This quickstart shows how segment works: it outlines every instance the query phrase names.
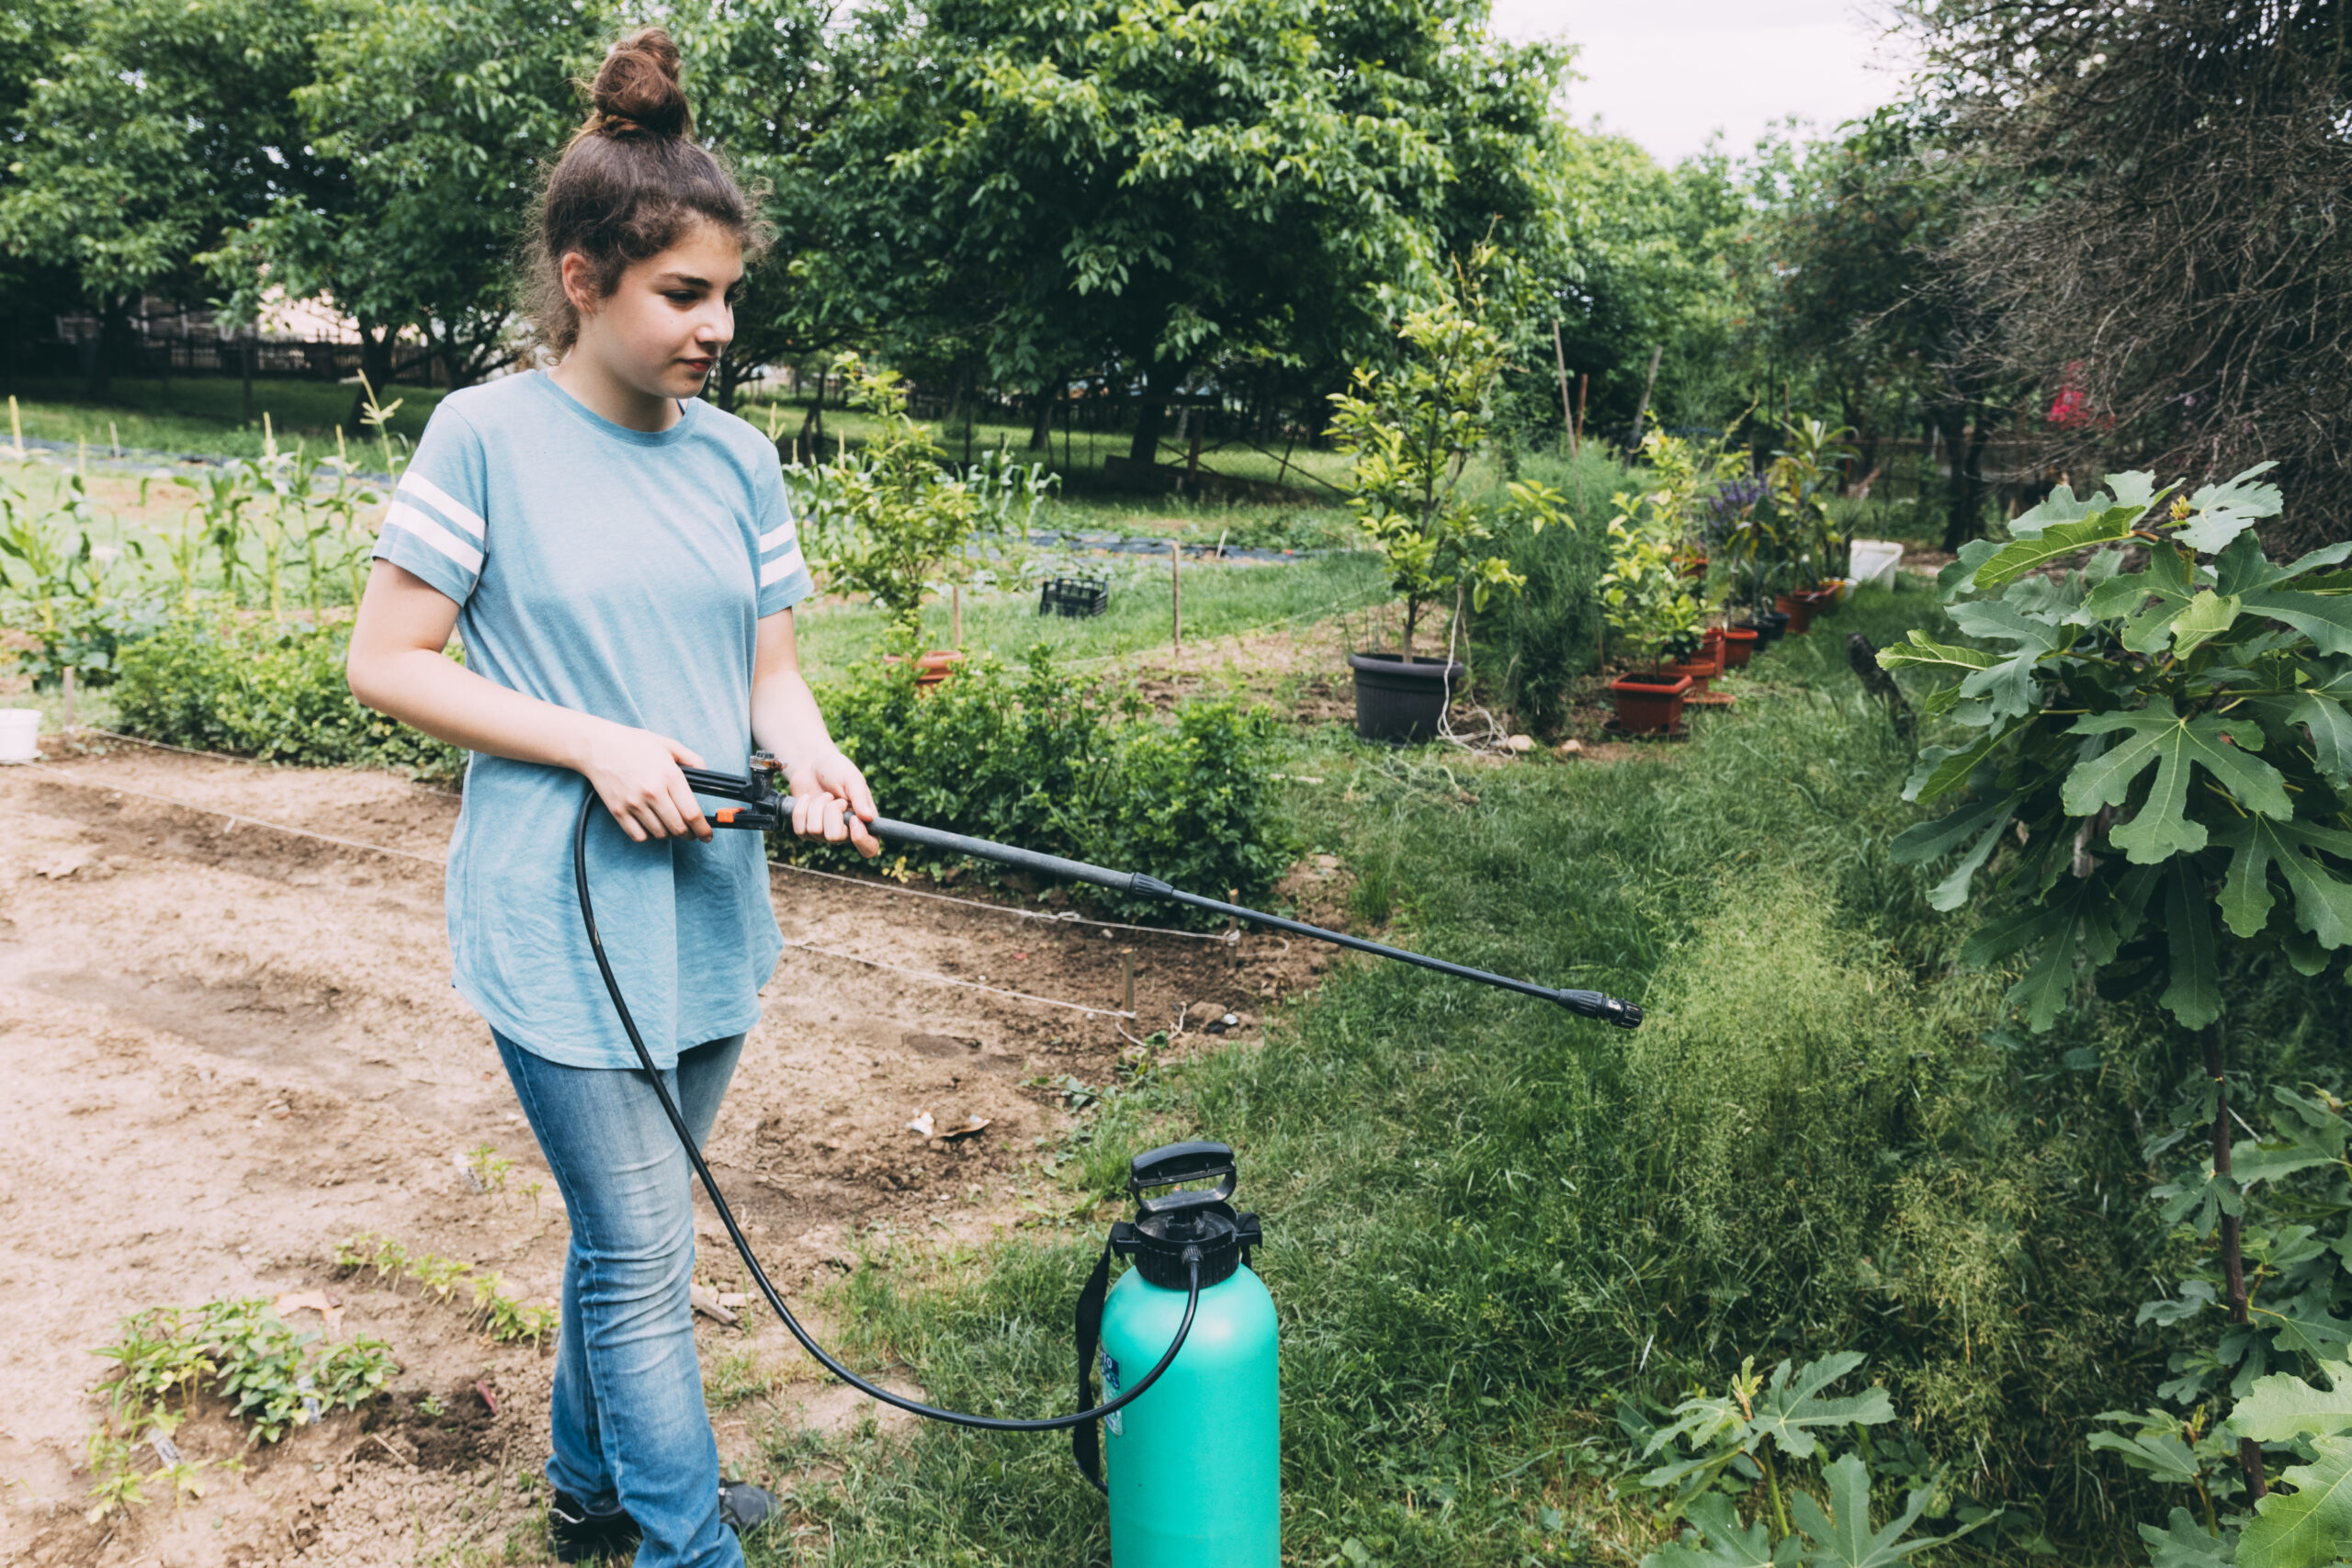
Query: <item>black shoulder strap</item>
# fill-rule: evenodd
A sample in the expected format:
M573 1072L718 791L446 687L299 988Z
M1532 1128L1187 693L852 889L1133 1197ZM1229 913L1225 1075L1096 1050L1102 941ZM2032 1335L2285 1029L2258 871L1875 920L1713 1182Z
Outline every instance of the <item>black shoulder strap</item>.
M1092 1409L1096 1404L1095 1385L1096 1359L1112 1255L1107 1243L1078 1298L1075 1317L1078 1359L1078 1410ZM1069 1428L1075 1462L1085 1478L1100 1491L1106 1490L1101 1474L1098 1422L1085 1422Z

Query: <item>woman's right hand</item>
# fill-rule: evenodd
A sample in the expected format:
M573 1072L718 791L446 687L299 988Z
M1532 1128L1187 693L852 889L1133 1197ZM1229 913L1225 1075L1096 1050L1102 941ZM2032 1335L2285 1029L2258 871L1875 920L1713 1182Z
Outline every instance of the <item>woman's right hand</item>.
M679 742L649 731L603 720L591 720L581 743L582 760L578 765L618 825L635 841L689 835L707 841L714 833L680 768L706 766L703 758Z

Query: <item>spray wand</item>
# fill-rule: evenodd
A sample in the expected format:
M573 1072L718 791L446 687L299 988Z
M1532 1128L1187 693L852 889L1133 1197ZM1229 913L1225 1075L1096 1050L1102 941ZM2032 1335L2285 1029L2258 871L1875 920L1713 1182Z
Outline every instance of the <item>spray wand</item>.
M1148 1247L1137 1233L1157 1239L1166 1252L1167 1287L1185 1292L1182 1315L1164 1352L1142 1377L1100 1404L1087 1407L1092 1335L1088 1323L1100 1320L1111 1249L1107 1248L1080 1299L1081 1408L1067 1416L1022 1420L945 1410L890 1391L859 1376L828 1352L798 1321L763 1269L695 1140L631 1014L601 939L587 874L587 833L599 800L592 788L583 791L572 833L573 870L579 908L594 962L627 1036L689 1161L763 1300L809 1356L846 1384L885 1404L924 1417L977 1429L1029 1432L1071 1429L1082 1439L1094 1422L1115 1416L1167 1374L1193 1327L1203 1292L1231 1272L1231 1254L1256 1245L1255 1216L1234 1217L1224 1201L1232 1192L1231 1152L1219 1145L1179 1145L1136 1160L1130 1184L1140 1202L1138 1224L1114 1228L1112 1248ZM1631 1030L1643 1021L1639 1006L1593 991L1545 987L1176 889L1144 874L1123 872L919 825L878 818L867 825L877 837L1185 905L1551 1001L1577 1014ZM734 802L709 816L715 828L763 830L787 828L796 802L775 786L781 769L768 753L753 753L750 773L741 776L699 769L682 770L695 793ZM1185 1235L1162 1235L1168 1217L1206 1208L1227 1217L1208 1220L1197 1241ZM1214 1192L1181 1189L1189 1179L1220 1173L1227 1179ZM1078 1448L1081 1469L1096 1480L1091 1440ZM1148 1188L1180 1187L1162 1198L1142 1198Z
M876 837L990 862L1047 876L1077 881L1200 909L1553 1002L1578 1015L1630 1030L1644 1021L1640 1006L1594 991L1548 987L1184 891L1144 874L1115 870L920 825L878 818L867 825ZM754 752L750 775L740 776L699 769L683 770L695 792L741 803L722 808L710 818L718 827L786 829L796 803L770 782L781 772L772 756Z

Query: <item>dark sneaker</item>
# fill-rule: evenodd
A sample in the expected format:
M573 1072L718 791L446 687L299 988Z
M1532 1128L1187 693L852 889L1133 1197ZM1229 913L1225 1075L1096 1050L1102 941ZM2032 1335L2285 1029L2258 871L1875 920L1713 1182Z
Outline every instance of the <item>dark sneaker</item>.
M723 1480L719 1486L719 1513L722 1521L741 1538L764 1526L781 1510L778 1500L767 1490L747 1482Z
M626 1510L594 1514L576 1499L558 1490L549 1506L548 1518L550 1542L557 1560L567 1563L631 1555L639 1541L640 1532L636 1521Z

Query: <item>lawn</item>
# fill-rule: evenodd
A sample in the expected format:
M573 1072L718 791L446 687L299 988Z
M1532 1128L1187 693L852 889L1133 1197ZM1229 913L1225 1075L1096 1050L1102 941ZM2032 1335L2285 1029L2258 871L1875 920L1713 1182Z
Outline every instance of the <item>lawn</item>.
M904 1363L942 1403L1009 1414L1067 1407L1069 1304L1097 1247L1128 1154L1178 1136L1228 1140L1270 1238L1261 1266L1283 1317L1286 1562L1320 1564L1630 1562L1658 1538L1624 1482L1636 1455L1619 1421L1757 1359L1861 1349L1903 1421L1872 1452L1879 1476L1929 1487L1939 1515L1968 1505L2007 1510L1962 1556L2020 1562L2065 1540L2098 1562L2129 1556L2127 1520L2161 1510L2088 1462L2087 1419L2147 1385L2150 1352L2120 1310L2152 1263L2153 1228L2116 1223L2101 1196L2136 1190L2139 1078L2115 1043L2132 1028L2128 1012L2023 1045L1996 1030L1998 979L1953 968L1961 922L1928 911L1917 875L1887 859L1912 752L1844 667L1848 631L1887 641L1939 614L1917 582L1862 594L1838 620L1764 657L1691 742L1618 763L1484 765L1443 751L1388 752L1329 729L1296 736L1290 804L1299 849L1338 856L1359 927L1483 967L1638 998L1651 1017L1632 1035L1401 966L1355 962L1277 1021L1264 1046L1136 1069L1040 1168L1052 1201L1035 1238L943 1258L918 1238L881 1245L841 1300L868 1364ZM925 1427L908 1442L779 1443L775 1455L833 1542L832 1563L1103 1562L1102 1508L1055 1439L989 1438ZM2090 1051L2092 1071L2059 1066L2067 1050Z

